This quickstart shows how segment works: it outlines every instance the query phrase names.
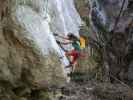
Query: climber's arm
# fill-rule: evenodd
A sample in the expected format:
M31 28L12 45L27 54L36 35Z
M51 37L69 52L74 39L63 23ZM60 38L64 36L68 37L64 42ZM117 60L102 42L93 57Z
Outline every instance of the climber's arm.
M70 39L67 37L62 36L57 34L58 33L54 33L54 36L58 36L60 38L68 40Z
M73 43L71 41L69 42L60 42L61 44L66 45Z

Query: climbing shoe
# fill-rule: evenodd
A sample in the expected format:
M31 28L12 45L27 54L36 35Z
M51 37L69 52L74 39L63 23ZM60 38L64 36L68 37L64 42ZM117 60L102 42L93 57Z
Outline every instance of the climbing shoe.
M68 77L72 77L72 74L74 73L71 72L67 74Z

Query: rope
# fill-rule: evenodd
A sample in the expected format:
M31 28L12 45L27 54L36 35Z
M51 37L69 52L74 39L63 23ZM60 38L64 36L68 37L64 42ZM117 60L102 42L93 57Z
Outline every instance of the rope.
M48 0L46 0L46 4L45 11L45 18L47 18L48 6Z
M111 77L115 80L119 82L119 83L133 91L133 89L128 85L122 81L120 80L110 73L109 76L110 74L110 78Z
M63 55L62 51L60 47L59 48L61 55L62 56L58 58L62 59L64 57L64 53Z
M120 19L121 14L123 10L126 0L123 0L122 4L118 17L116 19L112 33L113 32L114 33L116 29Z

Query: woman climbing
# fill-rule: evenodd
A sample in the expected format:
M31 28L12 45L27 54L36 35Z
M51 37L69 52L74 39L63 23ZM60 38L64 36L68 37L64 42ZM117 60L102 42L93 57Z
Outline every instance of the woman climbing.
M80 53L81 50L80 45L80 41L76 36L71 33L70 32L67 36L67 37L60 36L56 34L53 35L57 36L66 40L68 40L68 42L62 42L58 41L56 42L64 45L72 44L73 48L72 50L65 53L67 57L68 56L72 57L71 62L70 60L70 65L66 66L66 68L72 67L73 68L72 71L74 71L75 67L77 64L77 62L78 58L82 56L82 57L85 56Z
M75 49L78 51L80 51L80 43L78 37L77 37L71 33L70 33L66 36L68 37L61 36L57 34L54 34L54 35L66 40L68 40L68 42L63 42L57 41L57 42L65 45L69 44L73 44L72 45L74 48Z

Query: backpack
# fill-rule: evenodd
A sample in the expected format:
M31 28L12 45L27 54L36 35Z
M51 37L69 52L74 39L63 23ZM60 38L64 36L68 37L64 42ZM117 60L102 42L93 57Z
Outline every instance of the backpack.
M80 43L80 48L83 49L86 47L86 39L82 36L80 36L80 41L79 39Z

